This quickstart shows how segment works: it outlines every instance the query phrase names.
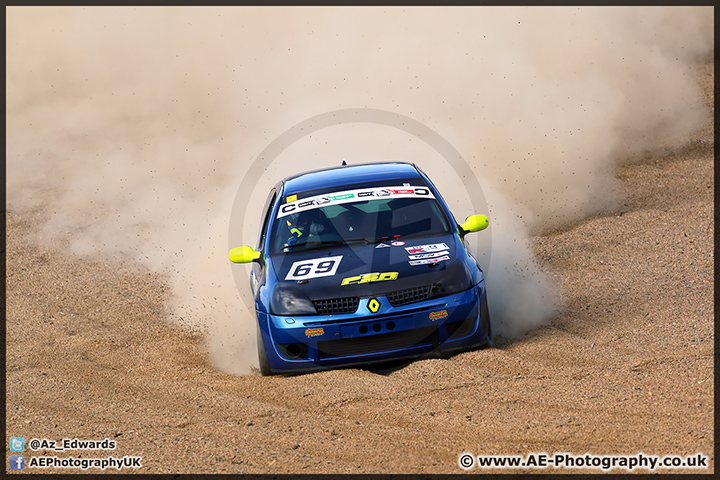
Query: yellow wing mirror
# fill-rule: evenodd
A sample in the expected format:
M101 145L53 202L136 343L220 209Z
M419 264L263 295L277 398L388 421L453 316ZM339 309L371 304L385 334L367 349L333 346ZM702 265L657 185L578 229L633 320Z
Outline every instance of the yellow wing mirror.
M489 223L489 219L486 215L476 214L477 215L472 215L467 218L464 223L460 225L463 234L468 233L480 231L488 227Z
M229 255L230 260L234 263L249 263L257 260L261 258L261 253L256 251L249 246L240 246L242 247L237 247L230 250Z

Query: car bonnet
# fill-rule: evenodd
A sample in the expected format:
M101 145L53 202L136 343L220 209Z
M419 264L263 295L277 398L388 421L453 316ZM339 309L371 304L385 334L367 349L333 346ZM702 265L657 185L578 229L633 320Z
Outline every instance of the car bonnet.
M355 244L338 247L316 249L272 256L272 265L278 282L296 285L312 300L360 296L378 296L390 292L419 287L430 286L438 293L462 291L472 286L472 276L468 270L467 253L456 236L451 234L429 238L417 238L410 240L389 241L377 244L363 245Z

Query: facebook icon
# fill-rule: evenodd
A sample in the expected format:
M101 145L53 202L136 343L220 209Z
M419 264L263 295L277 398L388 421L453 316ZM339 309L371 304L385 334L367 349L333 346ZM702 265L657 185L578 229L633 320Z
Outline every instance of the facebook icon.
M10 469L13 470L24 470L25 466L25 462L24 455L10 455Z

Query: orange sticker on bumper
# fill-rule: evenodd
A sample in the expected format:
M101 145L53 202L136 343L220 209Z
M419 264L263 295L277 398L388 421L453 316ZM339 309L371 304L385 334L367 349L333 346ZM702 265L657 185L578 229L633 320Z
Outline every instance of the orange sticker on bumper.
M308 337L312 337L319 336L324 334L324 329L322 328L310 328L305 330L305 335Z
M433 312L429 314L429 319L434 320L445 318L449 315L448 314L446 310L443 310L439 311Z

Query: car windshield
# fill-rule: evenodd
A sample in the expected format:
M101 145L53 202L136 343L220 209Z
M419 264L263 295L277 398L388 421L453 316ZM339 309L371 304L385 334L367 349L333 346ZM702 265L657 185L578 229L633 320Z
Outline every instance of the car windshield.
M370 187L316 194L311 196L295 195L285 198L285 203L280 206L275 220L271 240L272 250L276 253L340 245L381 243L401 239L450 233L450 223L438 201L427 186L411 186L407 184L399 187Z

